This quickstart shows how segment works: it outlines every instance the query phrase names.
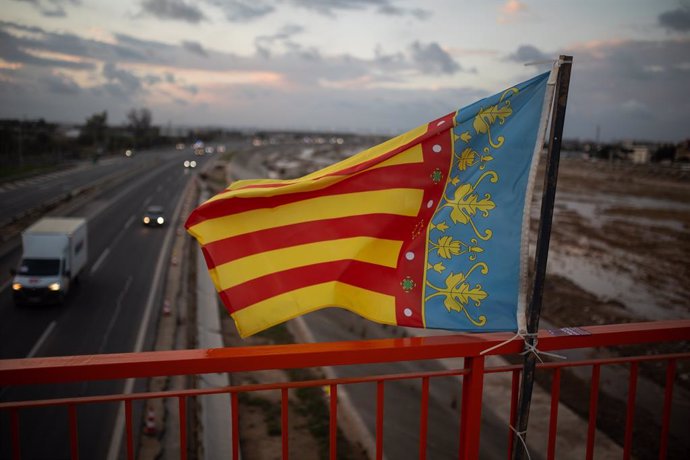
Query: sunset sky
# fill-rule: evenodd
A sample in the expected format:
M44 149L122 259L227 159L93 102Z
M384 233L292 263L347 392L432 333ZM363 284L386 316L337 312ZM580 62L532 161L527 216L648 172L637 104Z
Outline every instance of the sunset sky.
M128 109L148 106L155 124L178 126L217 126L230 128L305 129L397 134L549 69L549 65L524 66L525 62L548 61L563 53L575 56L566 124L566 137L594 139L598 125L602 140L645 139L655 141L679 141L690 136L690 1L670 0L487 0L483 1L447 0L411 1L381 0L0 0L0 118L44 118L49 121L81 123L93 113L107 110L109 124L123 123Z

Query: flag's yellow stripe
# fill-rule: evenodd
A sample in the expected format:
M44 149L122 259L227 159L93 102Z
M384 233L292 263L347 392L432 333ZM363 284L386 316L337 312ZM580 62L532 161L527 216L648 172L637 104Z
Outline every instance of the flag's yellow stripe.
M262 179L244 180L235 182L224 191L210 198L206 203L233 197L275 196L290 193L319 190L341 181L350 176L336 176L322 177L318 180L303 178L279 181L268 179ZM366 170L371 170L386 167L407 164L421 163L424 161L422 148L420 144L416 144L408 149L378 164L372 166ZM277 183L283 184L279 187L271 187ZM237 189L248 186L253 188ZM266 184L266 188L261 186Z
M318 197L299 201L272 208L257 209L203 221L191 227L188 231L203 245L219 240L275 227L334 218L381 213L408 216L417 216L423 197L423 189L399 188Z
M353 260L395 268L402 242L394 240L365 237L352 237L304 244L262 252L231 261L209 270L218 290L222 291L259 277L291 269L322 263L345 260Z
M388 295L339 282L333 281L286 292L244 308L235 312L231 315L235 321L238 331L243 338L280 323L304 314L327 307L342 307L370 320L386 324L396 324L395 303L395 297Z
M326 175L333 174L346 169L368 161L407 144L420 137L427 132L427 125L425 124L389 140L383 143L370 148L342 161L330 166L314 172L302 178L306 180L311 180Z

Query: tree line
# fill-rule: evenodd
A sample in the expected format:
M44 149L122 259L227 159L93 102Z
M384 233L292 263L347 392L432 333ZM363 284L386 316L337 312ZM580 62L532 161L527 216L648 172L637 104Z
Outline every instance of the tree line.
M127 149L143 149L162 143L159 127L154 126L151 111L147 108L133 108L126 113L126 123L122 125L114 125L108 124L108 111L97 112L86 118L82 125L70 126L47 122L43 119L33 120L0 120L0 165L4 175L10 175L37 168L48 167L71 160L97 159L103 155L118 153Z

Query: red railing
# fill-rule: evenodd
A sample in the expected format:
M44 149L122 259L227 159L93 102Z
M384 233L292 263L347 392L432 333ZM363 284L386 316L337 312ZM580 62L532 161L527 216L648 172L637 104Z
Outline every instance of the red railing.
M239 459L239 433L238 394L267 390L281 390L282 456L288 458L289 432L288 390L303 387L326 387L330 389L329 441L330 458L336 458L338 407L338 388L367 381L376 384L375 429L375 459L383 458L384 393L386 382L401 380L421 380L419 439L419 459L425 459L427 455L429 380L446 376L462 377L458 458L470 459L479 458L483 387L486 374L507 373L512 374L510 423L515 424L517 394L521 365L486 367L486 355L515 355L523 350L523 342L515 339L482 355L487 349L505 342L510 333L470 334L361 341L197 350L186 350L5 360L0 360L0 386L9 386L229 372L367 364L464 357L464 368L436 371L244 385L205 389L194 389L0 403L0 410L9 414L9 427L13 458L21 458L19 413L23 410L51 406L67 406L72 458L78 458L77 406L114 401L124 404L126 449L128 458L135 458L132 401L160 398L178 398L180 459L187 459L187 403L190 397L215 394L230 394L232 458ZM674 385L678 360L690 360L690 352L672 354L551 362L540 365L541 369L552 372L547 459L556 458L557 425L562 373L568 368L587 366L592 367L585 458L594 457L601 366L630 364L623 458L631 457L636 395L640 363L648 361L667 361L658 458L667 458ZM583 327L584 335L554 335L546 331L539 332L538 345L541 352L630 345L657 342L690 342L690 320ZM507 426L510 449L513 442L512 432Z

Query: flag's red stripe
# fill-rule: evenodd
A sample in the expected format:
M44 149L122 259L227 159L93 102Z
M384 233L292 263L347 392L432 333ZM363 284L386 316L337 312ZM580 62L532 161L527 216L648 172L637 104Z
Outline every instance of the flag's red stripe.
M410 238L415 225L419 220L415 217L410 217L387 214L355 216L295 224L257 231L220 240L204 245L204 251L209 269L236 259L258 253L303 244L352 237L365 236L396 240L405 240Z
M348 193L382 190L399 187L422 188L431 184L429 176L419 174L423 169L420 164L405 164L373 169L334 184L324 189L266 197L253 197L241 198L231 197L214 201L201 205L190 215L185 225L187 229L205 220L216 218L251 210L275 207L308 199Z
M336 261L292 269L261 277L223 291L219 294L231 313L261 301L289 291L331 281L337 281L373 291L394 295L396 291L396 285L390 281L394 280L394 269L363 262L353 261Z

